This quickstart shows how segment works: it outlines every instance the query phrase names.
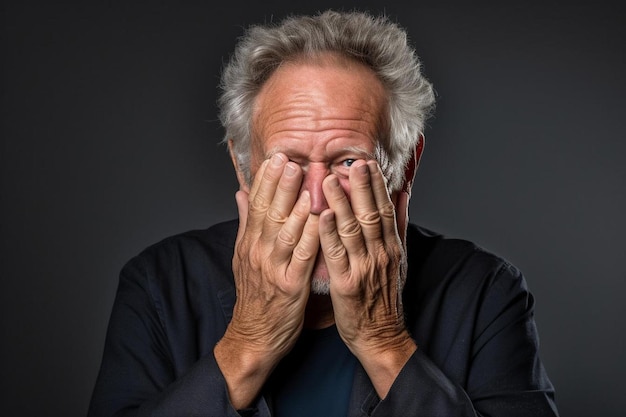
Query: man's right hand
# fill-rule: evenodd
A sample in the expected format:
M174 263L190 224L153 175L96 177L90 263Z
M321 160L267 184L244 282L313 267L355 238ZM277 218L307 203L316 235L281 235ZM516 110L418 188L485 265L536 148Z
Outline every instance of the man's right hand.
M236 195L240 223L235 248L233 267L237 296L232 319L223 337L214 349L215 357L227 383L231 402L237 410L250 405L258 395L263 385L276 365L293 347L302 329L305 309L310 290L310 278L319 248L318 216L310 214L310 197L308 191L300 192L303 174L299 165L289 161L285 154L276 154L263 163L257 172L249 194L241 190Z

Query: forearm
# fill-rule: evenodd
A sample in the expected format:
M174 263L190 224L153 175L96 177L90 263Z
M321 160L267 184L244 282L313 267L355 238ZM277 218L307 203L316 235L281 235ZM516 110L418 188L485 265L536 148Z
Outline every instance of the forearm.
M368 376L379 398L385 398L400 373L409 359L418 347L415 343L409 336L407 332L403 332L396 342L387 346L380 348L375 351L367 352L361 354L357 356Z
M88 417L134 416L169 416L173 415L206 416L238 416L236 409L230 402L226 382L213 354L214 341L222 336L224 331L218 319L211 320L211 325L203 340L195 331L196 325L185 317L186 312L191 310L189 305L181 305L175 312L170 305L160 310L154 305L164 306L164 299L154 300L155 293L147 288L156 288L143 277L144 265L140 259L131 263L123 272L108 328L103 358L89 408ZM270 414L266 407L261 399L255 406L262 417ZM211 300L212 305L218 300Z
M214 348L214 353L217 364L225 380L230 401L234 408L239 409L243 409L251 406L258 397L265 382L271 373L275 365L273 360L262 359L260 355L254 353L242 348L242 344L238 343L225 336Z
M466 392L458 385L452 381L422 353L417 348L406 362L404 366L393 382L386 395L376 403L370 403L371 417L441 416L440 415L460 417L476 417L481 416L475 410L471 400Z
M88 417L107 417L116 416L133 417L148 416L152 417L178 415L239 417L237 410L230 402L224 378L221 374L214 357L210 355L199 360L182 376L176 379L166 379L159 375L142 375L140 368L130 369L133 374L132 378L127 377L125 373L120 371L115 372L118 376L111 374L99 380L91 402ZM253 406L259 409L259 416L270 416L264 401L260 400ZM146 382L154 378L158 378L158 385L167 384L161 388L149 386L145 383L138 385L141 381Z
M550 387L530 383L515 390L499 389L495 386L476 390L461 386L446 375L422 352L418 349L409 359L389 390L386 397L376 402L369 397L370 404L359 404L359 408L371 410L370 416L375 417L437 416L478 417L485 415L508 417L557 417L558 413L555 408Z

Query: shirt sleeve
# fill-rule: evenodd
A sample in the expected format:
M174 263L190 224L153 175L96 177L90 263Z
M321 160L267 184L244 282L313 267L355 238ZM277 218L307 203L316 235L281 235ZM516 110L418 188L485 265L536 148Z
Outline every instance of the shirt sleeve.
M458 364L459 358L454 356L456 344L467 344L469 340L454 339L452 331L438 338L449 338L450 354L447 359L436 363L419 348L407 362L385 398L381 400L372 392L362 409L364 415L385 417L396 416L449 416L554 417L558 415L554 400L554 391L540 360L538 352L538 336L533 316L534 302L523 277L514 267L504 263L487 282L474 311L468 311L465 317L458 317L459 323L464 321L472 324L470 344L464 366ZM466 368L465 372L457 373L449 371L448 362L455 362L454 369ZM448 294L454 303L455 294Z
M211 416L238 417L242 415L264 417L270 414L263 398L251 409L239 412L232 407L229 400L225 381L212 352L199 358L181 374L174 361L181 360L173 354L165 327L159 311L160 307L151 293L154 289L141 264L141 259L133 259L122 271L108 327L101 367L92 396L87 417L133 416Z

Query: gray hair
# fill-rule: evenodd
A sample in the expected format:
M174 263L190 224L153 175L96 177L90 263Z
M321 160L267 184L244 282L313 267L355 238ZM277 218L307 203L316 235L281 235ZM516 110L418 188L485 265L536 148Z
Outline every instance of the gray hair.
M408 42L406 31L385 16L374 16L364 12L341 12L329 10L313 16L289 16L279 24L255 25L248 28L223 71L220 86L222 92L218 102L220 109L219 117L225 130L224 142L232 140L234 154L246 180L250 183L251 142L253 133L252 118L255 100L263 84L282 63L304 58L314 58L325 52L334 52L363 64L372 69L382 83L387 92L389 103L388 125L390 130L384 133L387 137L378 138L383 152L379 151L378 158L387 178L389 189L393 191L400 189L404 178L405 167L423 133L425 122L434 108L435 99L432 85L422 74L420 61L414 49Z

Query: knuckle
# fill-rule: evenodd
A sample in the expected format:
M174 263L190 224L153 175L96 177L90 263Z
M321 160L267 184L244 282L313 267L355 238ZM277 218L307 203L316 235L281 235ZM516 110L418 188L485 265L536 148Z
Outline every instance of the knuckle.
M281 211L274 207L270 207L267 209L266 213L266 217L270 220L277 223L285 223L286 219L286 217Z
M367 225L375 225L380 224L381 218L378 212L366 212L368 213L364 213L357 216L357 219L360 224Z
M307 262L312 260L314 256L314 254L300 245L299 245L294 248L293 255L293 257L297 260L303 262Z
M385 202L379 209L379 216L383 218L390 219L396 218L395 217L395 208L392 202Z
M296 237L291 233L283 228L278 232L277 239L279 242L285 245L290 247L295 245L297 242Z
M343 238L347 238L356 236L361 233L361 226L358 220L356 218L349 221L342 225L338 232L339 236Z
M260 213L264 212L268 209L269 205L269 201L263 197L258 195L250 202L250 211L254 213Z
M330 260L334 260L341 259L345 257L347 252L344 246L339 244L334 244L327 248L328 249L324 251L324 256L330 259Z

